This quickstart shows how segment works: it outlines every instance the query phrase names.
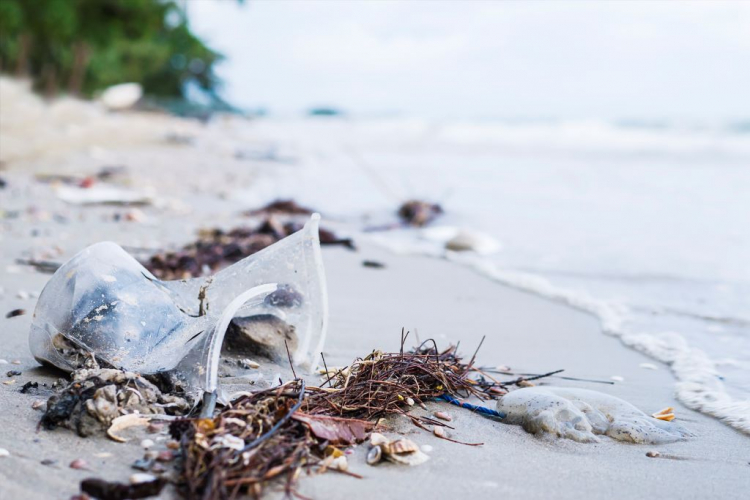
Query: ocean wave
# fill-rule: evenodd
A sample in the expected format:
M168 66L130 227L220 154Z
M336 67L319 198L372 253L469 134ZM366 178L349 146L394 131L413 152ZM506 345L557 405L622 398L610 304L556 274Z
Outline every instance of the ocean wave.
M571 290L556 286L542 276L500 268L488 258L473 254L446 252L441 248L413 238L411 242L402 234L397 238L390 238L386 235L379 235L369 239L382 247L399 254L415 254L441 258L469 267L484 276L504 285L550 299L595 316L599 320L604 333L620 338L623 344L669 366L676 379L676 398L689 408L714 417L737 430L750 434L750 401L735 399L727 392L715 362L703 351L691 346L683 336L675 332L646 333L629 331L627 325L631 312L627 306L596 298L585 292Z

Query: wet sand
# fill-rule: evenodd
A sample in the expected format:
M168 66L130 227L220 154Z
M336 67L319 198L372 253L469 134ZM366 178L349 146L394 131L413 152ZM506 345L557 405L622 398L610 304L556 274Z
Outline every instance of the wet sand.
M494 496L533 498L745 498L750 467L750 438L679 404L673 397L674 382L666 366L656 364L657 370L643 369L641 363L655 363L603 334L595 318L561 305L495 283L468 269L443 260L394 255L361 241L357 252L332 247L323 250L329 288L330 324L325 356L330 365L342 365L375 349L397 350L402 326L421 339L434 338L440 345L461 342L461 351L470 356L483 336L487 336L477 359L482 365L506 365L520 372L542 373L565 367L567 376L603 380L619 375L624 381L609 385L549 379L544 383L600 390L625 399L648 413L674 405L678 420L696 436L687 441L657 446L623 444L605 438L597 445L534 437L518 427L491 421L461 409L433 402L431 410L439 408L453 415L451 438L485 444L478 448L443 441L405 421L391 420L388 425L430 449L431 461L414 469L385 463L373 468L365 464L363 446L350 459L350 470L366 477L362 480L333 474L301 479L299 490L303 495L326 499ZM15 379L14 385L0 385L0 446L10 453L0 459L0 499L37 498L66 499L78 492L78 481L89 476L124 481L135 471L129 465L144 454L138 439L120 444L102 437L81 438L66 430L36 430L41 413L30 405L51 395L49 386L64 373L39 366L29 353L27 338L36 296L50 276L14 262L31 255L61 262L92 242L110 239L124 246L153 248L190 242L199 227L231 227L246 221L238 213L247 208L228 195L233 189L250 188L257 175L265 175L278 165L237 159L219 126L206 127L169 118L103 114L73 128L39 125L41 136L56 138L49 148L24 146L22 139L35 130L8 132L14 115L7 113L8 92L3 92L0 115L4 168L0 175L9 185L1 191L0 274L0 358L10 363L0 365L2 382ZM152 189L160 203L142 208L72 206L57 199L54 186L33 180L34 172L93 173L106 164L128 166L128 175L120 184L139 189ZM136 135L86 134L91 131L137 124L142 127ZM39 393L20 394L19 388L27 381L40 382ZM74 470L67 466L73 459L84 459L91 470ZM174 131L199 139L197 143L175 142ZM228 380L227 391L247 389L240 380ZM385 263L384 269L362 267L364 259ZM19 307L27 314L6 320L5 313ZM646 452L658 449L662 458L648 458ZM174 490L167 488L160 497L174 498ZM5 377L8 370L21 370L21 376ZM138 221L121 220L129 214L137 214ZM56 460L52 465L41 465L42 460ZM65 133L78 139L65 142Z

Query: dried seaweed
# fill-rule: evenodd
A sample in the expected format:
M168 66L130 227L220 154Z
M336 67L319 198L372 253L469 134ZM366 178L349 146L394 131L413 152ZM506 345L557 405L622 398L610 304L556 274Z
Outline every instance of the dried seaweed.
M81 481L80 486L82 492L95 498L102 500L115 500L138 499L146 498L158 495L167 483L166 479L160 478L155 478L154 480L132 484L117 483L94 478L89 478Z
M254 226L244 226L225 231L221 229L213 229L201 231L197 240L176 251L165 251L154 254L143 265L156 276L161 279L182 279L211 274L248 256L258 252L301 229L304 225L291 221L283 223L275 215L270 215ZM329 231L320 229L320 241L322 245L341 245L351 249L355 247L350 239L339 238Z
M412 405L431 400L447 393L459 397L475 396L481 399L493 397L488 389L496 384L473 381L468 375L474 371L472 358L468 364L463 363L454 346L439 352L433 340L430 347L421 346L411 352L404 352L403 343L406 337L402 332L402 350L397 353L374 352L343 369L326 372L326 379L320 387L306 387L303 381L298 379L275 388L243 396L212 418L175 421L170 426L173 437L180 439L182 445L185 486L184 493L190 499L229 499L247 493L256 498L261 496L272 480L281 481L287 495L296 495L295 485L302 472L347 471L333 468L326 455L336 445L357 443L366 439L380 417L397 414L404 415L419 427L446 425L429 417L409 414Z

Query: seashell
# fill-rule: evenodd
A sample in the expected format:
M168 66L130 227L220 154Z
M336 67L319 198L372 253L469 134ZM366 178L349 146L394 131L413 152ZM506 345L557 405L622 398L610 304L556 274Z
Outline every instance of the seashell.
M452 418L450 414L443 412L439 411L434 413L435 417L441 420L448 421L452 421Z
M382 450L380 446L372 446L368 452L366 460L369 465L374 465L381 461L383 455Z
M149 424L149 419L137 414L128 414L115 418L112 422L111 426L108 428L107 433L108 437L118 442L125 442L128 440L116 434L120 431L133 426L145 426Z
M144 473L135 473L129 477L129 482L132 484L136 484L150 482L155 481L156 477L150 474Z
M674 408L672 407L667 407L651 415L653 418L665 421L671 421L675 419Z
M521 380L517 383L518 387L526 388L524 387L533 387L536 385L535 384L526 380Z
M370 441L371 445L375 446L386 445L391 441L388 439L383 435L382 434L373 432L370 437Z
M399 439L389 443L383 447L383 451L388 455L401 454L406 454L414 452L419 451L419 447L413 441L406 439Z
M422 452L421 450L417 449L417 450L409 453L399 454L390 454L386 455L386 459L392 462L404 465L415 466L423 463L429 460L429 456Z
M652 458L656 458L660 456L660 453L657 451L650 451L646 453L646 456Z

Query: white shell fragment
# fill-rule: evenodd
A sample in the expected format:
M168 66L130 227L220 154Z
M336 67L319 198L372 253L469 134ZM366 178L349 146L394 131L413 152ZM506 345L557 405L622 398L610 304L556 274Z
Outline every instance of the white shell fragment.
M108 437L118 442L125 442L129 440L118 435L119 432L127 428L137 426L147 426L149 422L149 419L138 414L128 414L115 418L112 422L111 426L108 428L107 433Z

